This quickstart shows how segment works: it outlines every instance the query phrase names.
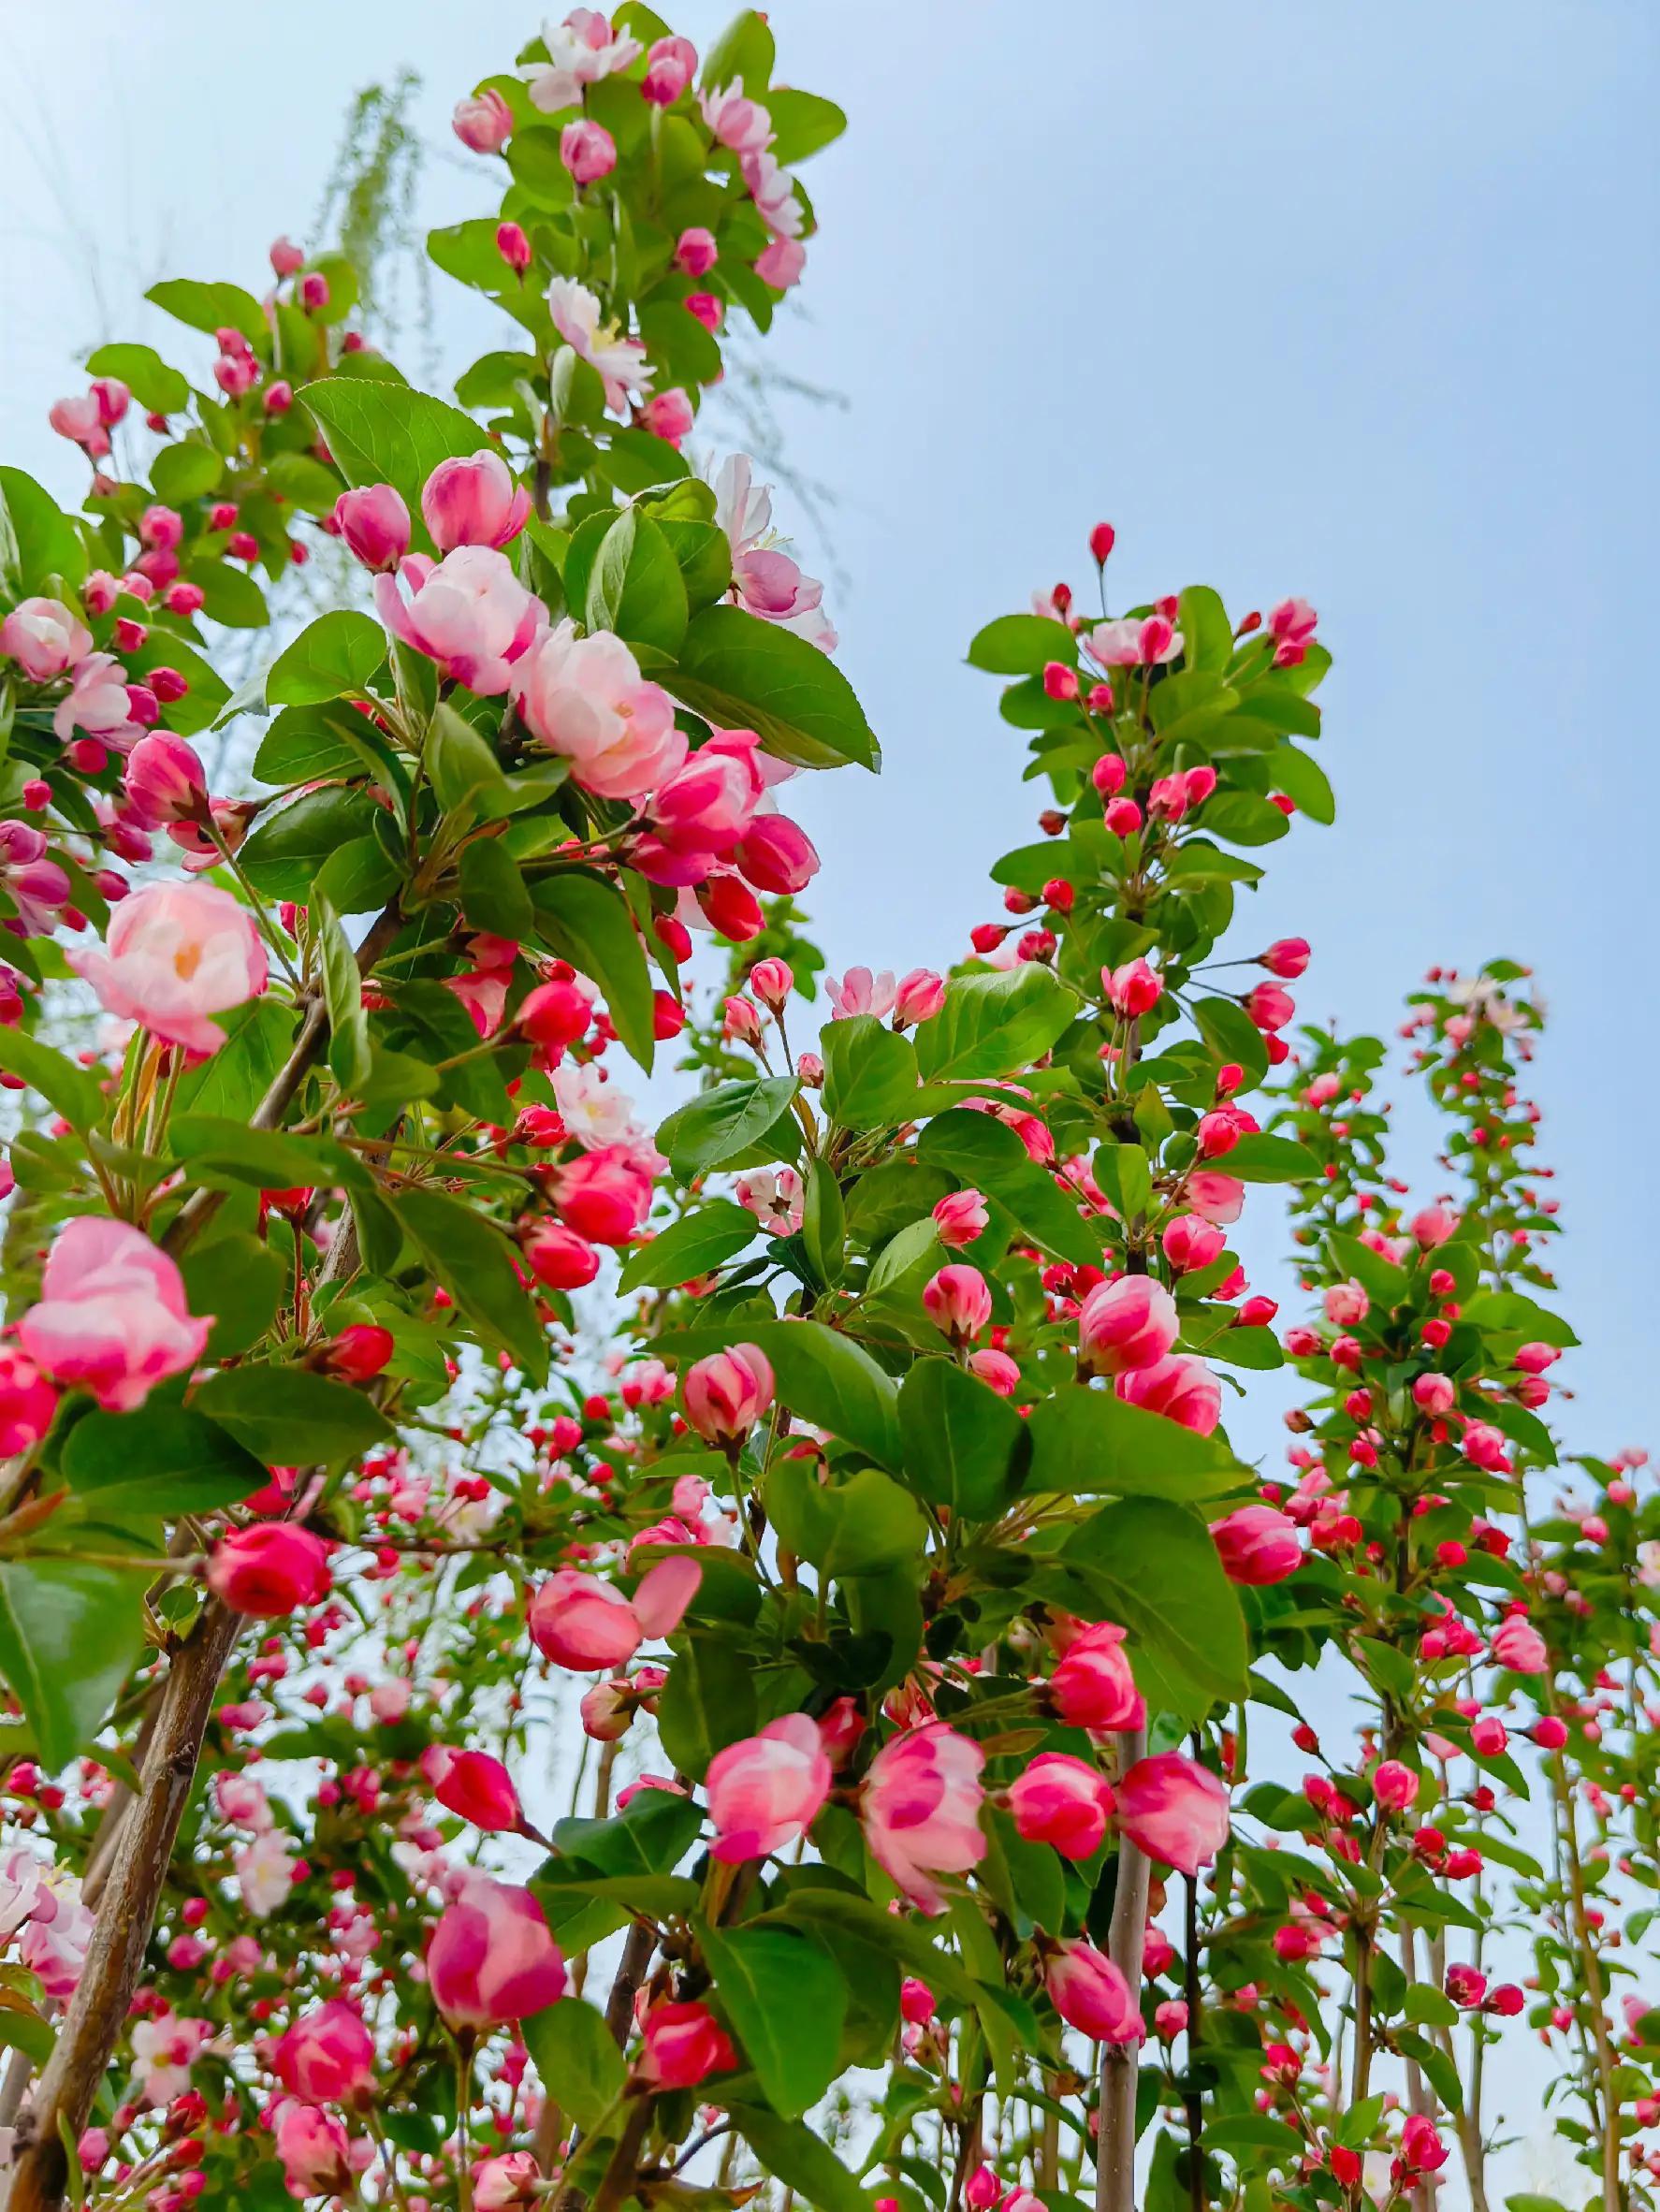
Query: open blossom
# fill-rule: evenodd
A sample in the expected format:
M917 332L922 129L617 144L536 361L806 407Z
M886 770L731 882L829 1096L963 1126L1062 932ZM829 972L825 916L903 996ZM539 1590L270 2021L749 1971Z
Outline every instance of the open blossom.
M1545 1673L1549 1665L1549 1652L1543 1637L1526 1619L1519 1615L1511 1615L1503 1622L1492 1639L1491 1653L1495 1664L1515 1672L1529 1674Z
M804 1195L799 1176L792 1169L760 1170L737 1180L735 1188L735 1201L754 1215L767 1234L775 1236L793 1234L801 1228L804 1215Z
M122 750L143 735L143 725L135 720L124 669L109 653L92 651L75 664L70 690L53 710L53 732L66 744L80 730Z
M546 608L521 585L508 559L492 546L462 544L435 562L424 555L409 554L398 563L397 577L384 572L374 578L375 607L389 634L435 662L443 677L459 681L480 696L496 696L508 690L516 668L546 630ZM404 599L398 579L407 588L411 597Z
M1116 2044L1140 2043L1145 2031L1136 1996L1122 1972L1108 1957L1084 1941L1064 1943L1049 1962L1044 1978L1049 1996L1064 2020L1095 2042Z
M1120 1830L1149 1857L1191 1876L1214 1859L1230 1831L1229 1792L1219 1778L1208 1768L1178 1753L1164 1753L1138 1760L1122 1778L1117 1788L1117 1820Z
M688 742L675 725L673 703L659 685L644 679L633 655L622 640L606 631L580 638L567 617L546 632L513 679L514 696L529 730L544 746L572 759L574 780L602 797L636 800L673 776L686 759Z
M300 1862L288 1847L288 1839L279 1831L269 1830L257 1834L250 1844L233 1855L232 1862L245 1910L255 1918L264 1918L279 1909L286 1899L298 1875Z
M92 985L107 1011L136 1022L157 1038L206 1055L216 1052L225 1042L225 1032L211 1018L262 994L269 979L266 953L252 916L230 894L209 884L161 883L147 885L121 902L112 912L104 949L77 949L68 955L71 965Z
M574 279L556 276L549 283L546 296L553 325L562 339L600 374L608 408L620 414L631 401L644 400L649 392L653 371L641 341L625 336L614 323L602 323L599 297Z
M36 682L47 682L60 676L86 657L92 647L92 637L76 614L60 601L41 596L22 599L0 624L0 653L14 660L26 677Z
M422 516L441 554L467 545L501 548L522 531L531 505L529 491L517 485L502 456L485 447L469 458L453 458L439 464L429 475L421 494Z
M823 587L817 580L807 576L779 541L771 526L771 490L753 482L753 464L749 455L735 454L723 460L714 477L716 520L728 538L733 566L733 598L754 615L795 631L828 652L837 641L822 611Z
M1164 617L1154 615L1140 618L1124 618L1101 622L1089 632L1085 642L1092 656L1103 667L1143 665L1168 662L1181 653L1184 644L1183 634Z
M532 103L542 113L554 114L580 103L583 88L628 67L643 50L639 38L614 30L607 17L600 10L578 7L561 24L545 24L543 37L549 59L527 64L520 71Z
M985 1756L980 1746L942 1723L931 1723L898 1735L875 1756L861 1792L861 1815L868 1849L904 1894L927 1914L939 1914L946 1903L936 1876L967 1872L983 1857L987 1844L978 1818L984 1795L979 1779Z
M548 1930L542 1909L531 1891L474 1874L459 1899L440 1915L427 1956L429 1984L440 2013L451 2025L483 2030L511 2023L546 2009L563 1995L566 1980L562 1955Z
M631 1659L643 1642L669 1635L677 1627L702 1581L702 1568L696 1561L678 1555L663 1559L643 1577L631 1600L613 1585L574 1569L561 1569L542 1583L532 1595L528 1615L531 1637L546 1657L573 1671L591 1672L617 1666Z
M135 2063L146 2100L156 2109L164 2108L190 2088L190 2067L213 2032L211 2023L205 2019L180 2017L169 2009L137 2023L130 2037Z
M604 1070L593 1063L564 1062L555 1070L551 1081L559 1111L569 1136L586 1150L594 1151L624 1142L635 1131L634 1100L619 1084L607 1079Z
M769 143L773 134L770 115L764 107L746 96L740 83L734 82L723 87L706 89L700 95L699 105L705 124L713 134L717 143L743 156L759 153Z
M196 1365L206 1343L212 1317L191 1317L178 1267L140 1230L115 1220L88 1215L76 1218L62 1230L46 1259L39 1302L22 1315L17 1337L27 1358L63 1385L84 1389L108 1411L130 1411L142 1404L155 1383Z
M773 235L793 240L798 239L805 225L805 211L795 189L794 179L768 150L763 149L743 156L742 172L758 213Z
M721 1749L710 1763L706 1785L710 1819L718 1833L711 1856L725 1863L764 1857L789 1845L807 1831L823 1805L833 1782L832 1768L816 1723L805 1713L792 1713L767 1724L755 1736Z
M824 979L825 995L834 1018L841 1019L866 1014L881 1018L895 1010L898 987L893 972L885 970L876 974L865 967L852 967L839 979L827 975Z

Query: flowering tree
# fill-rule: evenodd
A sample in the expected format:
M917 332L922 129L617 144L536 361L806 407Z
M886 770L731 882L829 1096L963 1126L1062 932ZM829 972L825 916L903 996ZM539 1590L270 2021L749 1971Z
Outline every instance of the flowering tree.
M52 419L93 465L80 515L3 470L5 1078L12 1092L0 1569L7 1855L0 1866L0 2020L11 2209L327 2200L419 2207L740 2205L764 2186L836 2212L1420 2204L1454 2144L1480 2207L1497 2126L1488 2057L1520 2015L1564 2054L1554 2122L1615 2209L1646 2186L1660 2036L1613 1914L1654 1875L1645 1513L1631 1456L1589 1464L1591 1505L1549 1501L1548 1370L1572 1333L1543 1303L1533 1121L1515 1086L1538 1021L1512 967L1432 981L1407 1028L1448 1131L1449 1192L1410 1212L1371 1094L1386 1048L1291 1027L1303 940L1217 960L1262 849L1333 812L1314 696L1329 660L1301 599L1236 619L1201 586L1110 616L1111 528L1090 534L1099 617L1061 586L972 641L1051 798L959 969L825 978L796 906L819 858L779 800L794 774L880 764L825 613L742 455L697 475L684 456L731 323L764 334L813 226L795 165L841 129L831 102L775 83L772 35L749 13L704 57L633 0L612 20L580 9L457 107L457 135L507 175L500 216L433 233L432 260L518 327L439 400L356 334L350 263L273 247L274 290L170 282L152 297L215 345L209 391L145 347L106 346ZM325 531L364 581L234 691L216 664ZM1248 1195L1286 1186L1312 1316L1278 1334L1229 1244ZM1306 1383L1288 1483L1245 1464L1227 1431L1250 1375L1290 1362ZM612 1070L669 1046L689 1081L653 1134ZM214 794L194 739L258 727L249 789ZM1361 1719L1341 1743L1310 1723L1310 1685ZM95 999L95 1045L65 1041Z

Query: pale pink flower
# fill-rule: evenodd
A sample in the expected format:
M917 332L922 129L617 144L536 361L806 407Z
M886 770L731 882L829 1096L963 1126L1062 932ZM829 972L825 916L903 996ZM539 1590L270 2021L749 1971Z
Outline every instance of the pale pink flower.
M1191 1877L1214 1859L1230 1831L1230 1812L1228 1788L1213 1771L1180 1754L1165 1753L1138 1760L1122 1778L1117 1788L1117 1820L1120 1830L1148 1856Z
M604 1070L596 1064L564 1061L555 1070L551 1080L559 1110L569 1135L588 1152L626 1141L640 1133L634 1121L634 1100L617 1084L606 1079Z
M471 150L482 153L498 153L512 133L513 124L512 110L500 92L490 87L458 102L452 113L452 127L459 139Z
M233 1865L245 1910L257 1919L266 1917L284 1902L295 1881L300 1862L288 1849L286 1837L273 1829L256 1834L253 1842L233 1856Z
M131 2030L130 2043L144 2098L153 2107L160 2110L190 2088L190 2066L212 2033L211 2023L205 2019L182 2018L168 2010L156 2016L139 2020Z
M775 1236L793 1234L801 1228L804 1213L804 1197L798 1174L785 1167L777 1171L760 1170L735 1182L736 1201L753 1214L768 1234Z
M434 661L443 676L458 680L481 696L495 696L508 690L516 666L546 630L546 608L522 586L507 558L490 546L461 545L436 562L422 555L408 555L399 563L398 575L412 595L406 603L392 575L376 575L373 588L376 609L390 634Z
M798 240L783 237L774 237L753 263L754 271L764 283L779 291L786 291L799 282L805 267L806 250Z
M985 1758L980 1745L938 1721L911 1729L890 1741L873 1761L861 1790L861 1816L869 1850L905 1895L928 1914L939 1914L946 1902L935 1876L966 1872L978 1864L988 1847L979 1819L983 1794L979 1779Z
M546 1657L573 1671L591 1672L626 1664L644 1641L667 1636L677 1628L701 1584L703 1568L696 1561L678 1554L662 1560L643 1577L631 1600L617 1587L574 1569L561 1569L540 1585L530 1599L529 1621L531 1637Z
M85 658L92 648L92 637L76 614L60 601L40 595L21 600L0 624L0 652L15 660L26 677L38 683L51 680Z
M824 980L826 997L835 1019L868 1014L881 1018L894 1011L897 996L897 984L892 970L874 974L866 968L859 966L849 968L840 980L827 975Z
M799 237L805 223L805 211L794 188L794 180L771 153L764 149L745 155L742 164L743 174L758 212L773 235L794 240Z
M549 59L524 65L520 70L532 104L544 113L553 114L580 104L583 88L627 67L644 51L638 38L615 31L603 11L579 7L560 24L545 24L543 36Z
M699 106L704 121L721 145L742 155L758 153L769 144L773 136L769 112L763 105L749 98L737 81L724 87L706 89L699 96Z
M53 712L53 731L61 742L67 743L79 729L122 750L144 735L144 726L133 719L124 669L109 653L94 651L81 658L75 666L71 688Z
M214 1054L225 1041L225 1032L211 1018L263 994L269 978L266 953L253 918L231 895L209 884L155 883L132 894L113 910L104 949L78 949L68 953L70 964L93 987L108 1012L137 1022L155 1037L202 1055Z
M625 336L615 323L602 323L600 298L576 280L555 275L548 284L546 298L554 327L577 354L596 370L604 383L607 406L615 413L622 413L630 401L643 400L649 392L653 371L641 341Z
M1165 663L1175 658L1183 650L1184 637L1165 618L1156 615L1141 618L1123 618L1099 623L1088 634L1085 642L1091 654L1104 667Z
M201 1356L213 1317L191 1317L177 1264L135 1226L84 1215L63 1229L45 1261L39 1300L18 1323L18 1339L28 1357L64 1385L84 1389L108 1411L130 1411L144 1403L152 1387L169 1375L190 1370Z
M580 639L567 618L545 633L514 679L513 693L528 729L545 747L572 759L574 780L603 797L638 799L672 776L685 761L688 742L675 725L673 703L660 686L644 679L633 655L623 641L606 631Z

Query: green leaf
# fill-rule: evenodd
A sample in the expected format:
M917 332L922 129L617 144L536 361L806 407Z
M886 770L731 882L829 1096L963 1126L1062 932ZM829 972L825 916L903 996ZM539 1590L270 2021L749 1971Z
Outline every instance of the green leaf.
M269 334L260 304L250 293L230 283L176 279L160 282L149 289L144 298L187 326L211 334L222 327L232 327L255 344L267 342Z
M1219 1497L1249 1475L1216 1438L1201 1436L1165 1417L1122 1402L1109 1390L1069 1383L1035 1407L1027 1423L1032 1453L1026 1491L1081 1495L1097 1492L1183 1502Z
M719 726L757 730L767 751L800 767L823 768L852 762L874 769L879 758L877 743L850 684L829 657L804 638L724 603L706 608L692 619L675 668L660 679L684 705Z
M94 1410L84 1415L70 1430L62 1455L62 1473L74 1492L96 1496L101 1509L119 1519L125 1510L174 1519L183 1515L210 1512L239 1502L269 1482L269 1466L237 1443L226 1431L194 1409L151 1402L139 1418Z
M222 458L214 448L200 440L189 439L163 447L156 455L151 468L151 482L159 499L176 508L209 492L220 483L225 469Z
M183 373L166 363L154 348L138 343L119 342L103 345L87 359L87 372L94 377L115 377L126 384L141 408L167 415L181 412L188 406L192 388Z
M0 2047L22 2049L31 2060L37 2074L44 2071L55 2047L55 2033L51 2024L37 2014L11 2003L0 2009Z
M949 984L941 1011L917 1027L915 1043L918 1066L924 1081L1003 1076L1021 1070L1048 1051L1080 1011L1079 1000L1045 968L1035 963L1023 963L1009 971L977 973L956 978Z
M40 485L20 469L0 466L0 547L9 542L16 549L16 566L20 595L39 593L51 576L59 576L71 585L79 584L87 572L87 556L79 530Z
M1263 1133L1247 1133L1212 1164L1220 1171L1248 1184L1312 1180L1321 1171L1314 1153L1298 1142Z
M840 2036L847 2009L848 1986L830 1957L811 1940L780 1928L720 1929L701 1920L696 1923L697 1938L719 1996L773 2109L786 2119L797 2118L817 2102L838 2074Z
M348 841L372 836L377 806L366 792L336 787L305 792L264 821L243 846L238 859L252 882L267 895L308 905L316 875L329 856Z
M619 1277L619 1290L625 1294L640 1288L674 1288L702 1275L735 1257L753 1241L760 1228L754 1216L745 1208L729 1200L716 1199L678 1220L631 1254Z
M601 2012L573 1994L522 2021L522 2035L546 2096L583 2129L591 2130L604 2118L623 2089L627 2067Z
M973 638L967 656L970 666L997 675L1023 676L1039 674L1049 662L1059 661L1070 668L1077 666L1077 643L1070 631L1060 621L1029 613L1002 616L984 626Z
M336 376L304 386L300 397L322 426L332 458L352 487L389 482L405 500L418 544L430 544L420 517L420 494L430 473L445 458L472 456L490 444L477 423L459 410L403 385Z
M443 811L468 820L491 818L507 810L511 793L495 747L446 702L438 703L426 740L424 764L434 793Z
M926 1543L927 1524L914 1496L875 1467L862 1467L849 1480L832 1485L821 1484L810 1463L786 1458L774 1463L764 1492L768 1516L783 1544L828 1576L877 1576L904 1563L915 1563Z
M730 1644L708 1636L690 1635L678 1651L656 1708L660 1739L677 1773L701 1783L715 1753L754 1733L757 1718L756 1683L752 1659Z
M142 1599L150 1570L126 1571L64 1559L38 1558L27 1563L0 1561L0 1671L11 1688L35 1736L43 1766L54 1774L94 1741L143 1645Z
M487 1341L503 1347L533 1381L546 1377L548 1357L546 1339L531 1302L515 1272L512 1246L501 1230L464 1202L428 1187L409 1186L396 1197L395 1210L439 1280L450 1290L459 1307Z
M1160 1707L1160 1685L1148 1670L1148 1660L1212 1696L1239 1697L1246 1693L1249 1647L1240 1602L1222 1569L1214 1540L1197 1514L1154 1497L1140 1496L1107 1506L1083 1523L1068 1541L1060 1557L1069 1564L1085 1566L1107 1616L1130 1630L1132 1666L1152 1710Z
M775 43L764 15L753 9L742 9L705 53L701 81L712 89L721 89L737 81L750 98L763 98L767 92L776 58Z
M562 869L531 887L539 933L551 949L601 986L612 1022L624 1047L648 1073L653 1065L653 993L644 950L631 910L619 893L601 878L583 870Z
M1427 1984L1413 1984L1407 1988L1404 2003L1404 2015L1406 2019L1417 2024L1450 2028L1456 2024L1460 2016L1458 2005L1440 1989Z
M1250 847L1274 842L1288 834L1289 825L1286 815L1267 798L1252 792L1221 792L1205 802L1202 810L1202 825L1209 835Z
M369 724L356 708L331 699L320 706L286 707L278 713L263 735L253 763L253 775L261 782L278 789L324 779L381 774L380 763L367 740Z
M686 634L689 612L685 584L670 544L651 519L631 507L624 510L607 526L588 580L583 617L589 631L610 630L629 643L645 643L674 655Z
M549 1870L557 1876L565 1872L564 1859L577 1860L604 1875L624 1877L670 1874L701 1833L703 1814L695 1803L673 1792L641 1789L621 1812L603 1820L568 1818L556 1823L551 1839L561 1857Z
M702 1093L667 1117L657 1131L657 1143L683 1180L718 1166L755 1145L788 1110L799 1085L792 1076L726 1082Z
M217 1373L197 1388L192 1397L192 1410L213 1420L265 1464L333 1465L359 1456L375 1445L391 1440L395 1432L365 1394L342 1382L298 1368L251 1364Z
M1021 1487L1027 1450L1027 1426L1012 1405L975 1375L945 1358L923 1358L910 1369L899 1390L898 1410L907 1479L929 1502L973 1520L994 1519Z
M979 1189L1008 1209L1024 1236L1075 1264L1100 1265L1102 1247L1101 1234L1080 1216L1076 1200L1065 1193L1049 1171L1031 1159L1016 1132L986 1114L955 1108L936 1117L920 1134L915 1149L920 1161L950 1171L966 1186Z
M1271 788L1284 792L1309 819L1327 826L1335 820L1335 800L1329 779L1318 762L1289 741L1282 741L1269 758L1267 764Z
M326 897L314 894L309 908L310 924L319 952L330 1033L328 1059L331 1071L344 1093L351 1096L368 1078L371 1062L369 1032L357 958L339 920Z
M214 1317L205 1351L208 1360L220 1361L247 1352L267 1334L288 1288L290 1265L280 1253L250 1233L236 1231L218 1236L209 1243L194 1244L180 1260L191 1314Z
M834 141L848 127L845 112L833 102L819 95L784 87L770 89L765 103L775 133L770 150L780 163L792 167Z
M897 1392L894 1381L858 1343L814 1321L790 1319L749 1326L746 1335L758 1345L774 1368L778 1398L808 1420L852 1443L882 1465L897 1470L902 1464L897 1415Z
M334 609L305 627L279 657L267 675L266 697L272 706L315 706L343 695L360 693L386 657L387 640L380 625L360 610Z
M464 918L473 928L495 934L516 942L531 934L535 925L536 915L520 872L503 845L494 838L479 837L463 847L459 866L459 884Z
M731 2108L732 2118L764 2167L819 2212L871 2212L872 2199L821 2138L801 2121L782 2118L761 2108L738 2104Z
M46 1100L54 1112L82 1135L107 1119L109 1104L96 1079L63 1055L20 1028L0 1026L0 1069L18 1077Z
M846 1222L845 1207L837 1173L827 1159L820 1156L812 1160L807 1170L803 1208L802 1238L809 1260L820 1281L828 1288L840 1284L845 1271Z
M875 1016L866 1014L831 1021L821 1033L820 1045L824 1067L824 1104L831 1120L848 1128L867 1129L893 1126L907 1119L917 1089L917 1058L910 1040L884 1026Z
M1225 673L1230 662L1233 648L1232 632L1222 599L1211 587L1189 587L1180 594L1178 623L1183 638L1184 669Z
M1564 1348L1574 1348L1580 1341L1567 1323L1522 1293L1507 1291L1479 1291L1463 1306L1462 1320L1484 1332L1507 1335L1516 1334Z
M227 1115L194 1111L176 1113L168 1127L171 1155L198 1171L210 1171L263 1188L311 1186L332 1187L339 1182L365 1183L368 1172L350 1152L329 1139L252 1128Z

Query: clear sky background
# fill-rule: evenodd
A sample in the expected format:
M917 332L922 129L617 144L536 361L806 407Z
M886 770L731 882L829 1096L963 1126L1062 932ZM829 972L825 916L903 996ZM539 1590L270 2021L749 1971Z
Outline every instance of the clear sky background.
M1655 346L1659 16L1650 0L1190 1L1180 8L1056 0L1040 10L966 0L778 0L779 76L838 99L852 128L807 171L823 228L774 357L845 397L846 408L786 410L792 458L832 485L841 655L887 750L880 787L852 771L818 781L803 808L827 864L809 899L835 965L944 965L994 908L985 868L1032 832L1019 739L995 717L996 683L961 663L972 631L1059 576L1085 583L1088 525L1116 523L1115 604L1205 580L1237 608L1305 593L1335 654L1323 756L1340 797L1336 829L1295 828L1240 931L1240 952L1293 930L1316 944L1303 1011L1385 1028L1424 966L1502 953L1536 963L1552 1011L1536 1082L1566 1219L1562 1296L1586 1344L1564 1367L1577 1448L1654 1441L1648 1258L1660 1239L1660 1186L1646 1128L1659 1074L1653 1016ZM436 153L421 189L426 222L483 211L486 188L446 133L448 107L536 28L534 10L497 0L301 0L243 17L201 0L80 0L57 8L10 2L2 29L21 127L0 189L0 452L71 495L80 463L44 426L50 400L77 386L78 345L174 333L138 297L163 272L261 283L270 236L307 232L348 94L412 65ZM474 299L436 276L446 373L491 341ZM686 0L674 18L704 44L727 9Z

